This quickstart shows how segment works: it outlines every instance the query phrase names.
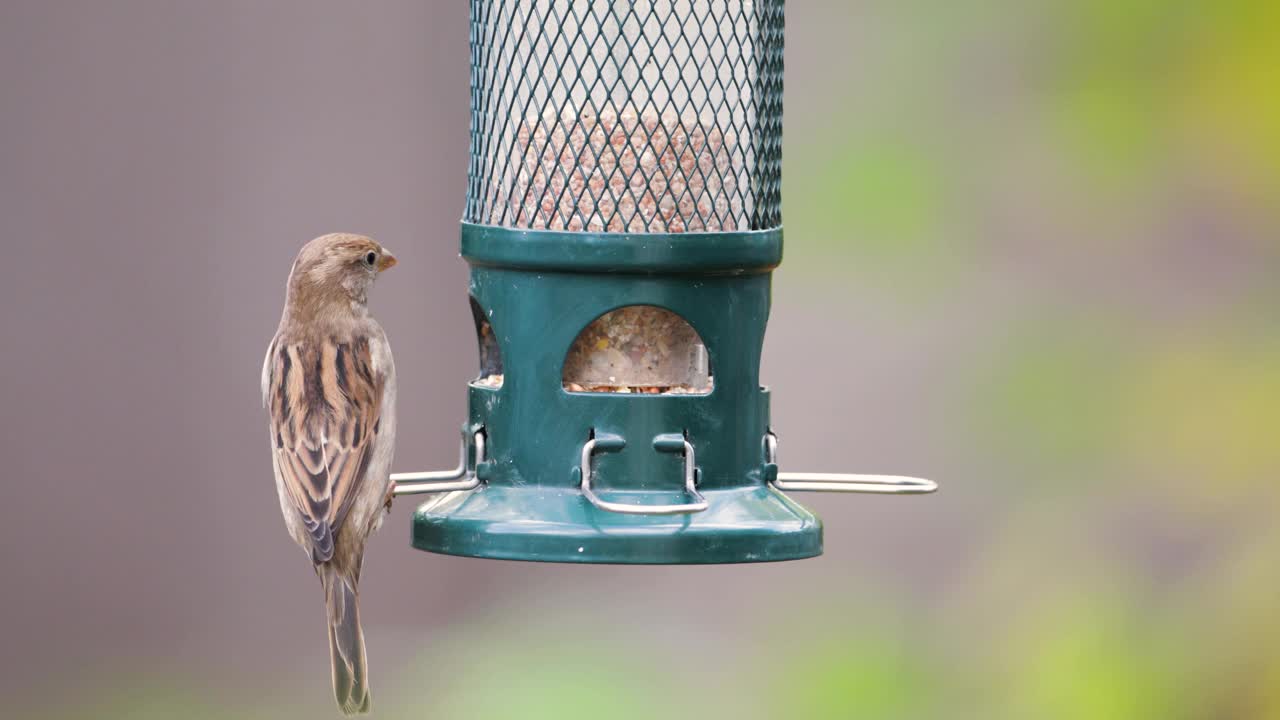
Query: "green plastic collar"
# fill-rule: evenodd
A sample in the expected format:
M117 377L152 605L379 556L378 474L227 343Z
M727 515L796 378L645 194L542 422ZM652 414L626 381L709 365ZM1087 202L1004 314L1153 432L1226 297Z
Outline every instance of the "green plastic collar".
M463 223L461 247L463 255L471 265L531 270L558 270L636 274L671 273L724 274L750 274L769 272L782 261L783 228L747 232L654 234L594 233L515 229Z

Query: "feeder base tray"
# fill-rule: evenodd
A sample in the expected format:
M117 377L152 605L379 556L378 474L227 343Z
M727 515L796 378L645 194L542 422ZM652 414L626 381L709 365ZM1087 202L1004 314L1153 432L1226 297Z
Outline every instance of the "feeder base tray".
M781 493L761 486L702 491L711 507L696 515L642 516L608 512L594 507L577 489L530 486L481 485L478 489L441 495L418 507L413 516L412 543L418 549L449 555L497 559L551 562L620 564L713 564L782 561L814 557L822 553L822 525L816 516ZM638 504L661 504L681 501L678 493L642 492L600 492L608 500Z

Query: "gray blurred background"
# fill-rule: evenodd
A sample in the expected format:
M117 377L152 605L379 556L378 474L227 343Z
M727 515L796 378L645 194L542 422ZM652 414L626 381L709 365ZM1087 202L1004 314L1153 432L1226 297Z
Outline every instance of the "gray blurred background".
M792 3L787 21L786 261L777 276L764 373L789 469L911 473L937 479L944 489L931 498L802 497L827 523L824 558L770 566L637 568L531 565L430 556L408 547L410 502L401 502L371 546L361 593L379 717L1280 718L1280 489L1280 329L1276 280L1280 248L1280 12L1274 2L994 1L975 3ZM466 173L468 54L465 2L7 0L0 8L0 398L0 567L0 698L15 718L330 717L332 710L319 586L279 519L257 385L262 355L278 319L289 262L302 242L330 230L370 233L401 257L372 298L401 368L400 470L449 467L476 355L456 241Z

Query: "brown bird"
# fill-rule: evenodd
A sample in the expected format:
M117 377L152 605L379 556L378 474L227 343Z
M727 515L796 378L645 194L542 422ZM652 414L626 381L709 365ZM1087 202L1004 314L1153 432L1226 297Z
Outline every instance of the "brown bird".
M384 505L389 507L391 487L389 473L395 445L396 374L385 332L368 312L367 295L379 273L396 264L396 257L372 239L354 234L330 234L308 242L298 254L289 277L283 316L266 354L262 376L263 403L269 410L274 472L281 508L289 532L309 557L324 589L335 698L345 715L368 712L370 704L366 651L358 611L358 584L367 537L381 525Z

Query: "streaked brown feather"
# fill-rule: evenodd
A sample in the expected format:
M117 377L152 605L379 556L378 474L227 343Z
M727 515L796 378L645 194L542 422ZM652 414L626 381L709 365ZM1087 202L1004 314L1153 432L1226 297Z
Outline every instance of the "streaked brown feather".
M326 562L333 556L334 540L365 478L374 436L379 426L384 379L372 371L371 349L367 337L343 341L335 337L291 341L287 338L278 343L268 393L271 402L272 431L282 479L292 504L301 516L311 538L313 562Z

